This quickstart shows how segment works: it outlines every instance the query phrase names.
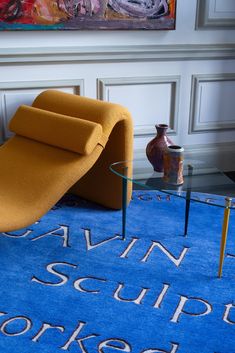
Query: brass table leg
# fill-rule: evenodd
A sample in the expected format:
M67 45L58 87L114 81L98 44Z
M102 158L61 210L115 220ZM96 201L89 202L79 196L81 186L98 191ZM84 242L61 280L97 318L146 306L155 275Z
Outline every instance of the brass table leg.
M222 274L223 265L225 252L227 237L228 228L229 222L230 210L232 198L227 197L226 199L225 197L226 203L226 207L224 211L224 216L222 232L220 250L220 259L219 266L218 277L221 278Z

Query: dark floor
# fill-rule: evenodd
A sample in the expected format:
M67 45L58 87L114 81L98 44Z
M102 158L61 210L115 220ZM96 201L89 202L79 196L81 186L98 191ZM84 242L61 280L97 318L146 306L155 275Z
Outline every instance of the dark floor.
M235 182L235 171L231 171L233 172L227 172L225 173L229 178Z

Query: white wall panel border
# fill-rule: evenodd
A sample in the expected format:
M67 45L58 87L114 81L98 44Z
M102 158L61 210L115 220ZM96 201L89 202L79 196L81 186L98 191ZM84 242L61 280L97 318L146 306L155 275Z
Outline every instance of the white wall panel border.
M130 86L134 87L141 86L149 86L150 88L154 85L160 85L164 84L169 85L170 90L169 95L166 99L168 98L169 104L168 108L169 112L166 123L169 125L169 135L176 135L178 131L178 120L179 100L180 80L180 76L157 76L155 77L134 77L112 78L101 78L97 79L97 98L105 101L109 101L110 90L112 90L112 87L126 87ZM148 119L143 116L143 121L140 126L134 124L134 135L141 137L151 136L157 134L153 123L148 123ZM156 105L156 100L152 103ZM132 100L136 99L132 96Z
M173 61L182 60L231 59L235 58L235 43L227 43L225 44L175 44L153 45L107 46L100 46L62 47L43 47L21 48L1 48L0 55L0 64L17 63L23 63L74 62L86 63L111 62L116 62L127 61L131 62L148 61Z
M223 29L221 28L230 29L235 29L235 0L198 0L197 5L196 29Z
M192 75L191 105L190 111L189 134L198 133L205 133L214 131L235 129L235 102L233 98L233 93L235 89L235 72L230 74L198 75ZM221 115L221 120L215 118L217 113ZM206 112L205 107L208 100L208 109ZM216 112L215 114L214 108L216 105ZM214 89L214 98L213 95L213 87ZM231 88L227 86L231 84ZM214 115L215 120L212 119ZM221 94L221 97L218 95Z
M41 92L48 89L54 89L61 90L66 92L80 95L84 95L84 83L83 79L78 79L74 80L52 80L30 81L16 81L0 82L0 117L1 125L0 138L2 142L12 136L7 127L10 119L15 112L18 106L22 104L30 105L36 96Z

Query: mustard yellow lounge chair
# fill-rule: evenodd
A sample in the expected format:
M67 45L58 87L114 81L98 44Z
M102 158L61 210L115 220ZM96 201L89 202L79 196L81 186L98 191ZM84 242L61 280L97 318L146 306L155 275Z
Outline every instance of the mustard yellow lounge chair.
M16 134L0 148L0 233L19 229L34 223L46 213L68 190L84 198L114 209L122 208L122 179L109 171L109 165L115 161L132 160L132 143L133 137L131 116L128 111L122 106L52 90L42 92L36 99L30 107L23 105L19 107L9 124L9 129ZM127 199L130 200L131 194L131 185L129 182Z

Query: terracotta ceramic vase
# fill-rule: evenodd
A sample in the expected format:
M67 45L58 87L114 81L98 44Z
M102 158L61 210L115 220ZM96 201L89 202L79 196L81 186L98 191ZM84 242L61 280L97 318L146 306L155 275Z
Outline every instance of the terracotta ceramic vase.
M164 153L168 146L174 144L166 134L168 127L168 125L164 124L159 124L155 125L157 132L157 134L155 138L150 141L147 145L146 150L146 154L148 159L152 165L155 171L159 172L163 172L163 159Z
M174 185L179 185L183 184L184 181L183 176L183 168L184 152L184 148L180 146L174 145L170 145L164 154L164 176L163 178L166 183Z

